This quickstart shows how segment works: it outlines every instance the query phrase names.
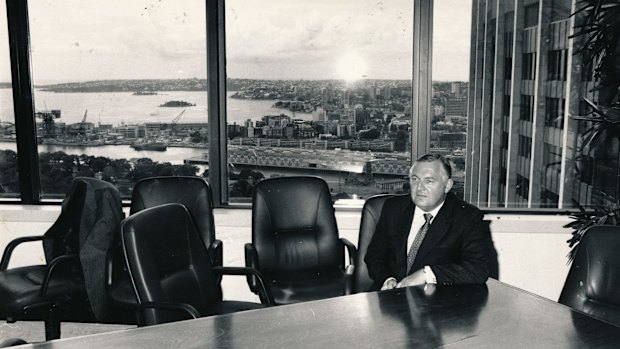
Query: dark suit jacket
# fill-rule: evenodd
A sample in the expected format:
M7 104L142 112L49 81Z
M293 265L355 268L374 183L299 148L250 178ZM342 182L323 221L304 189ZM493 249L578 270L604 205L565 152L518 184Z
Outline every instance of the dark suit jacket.
M438 284L451 284L484 283L488 277L489 272L488 267L491 237L482 224L483 214L479 209L457 198L452 193L448 193L443 206L434 219L421 245L411 270L413 272L429 265L436 276ZM374 234L369 245L365 259L370 277L374 280L374 287L378 290L387 278L393 276L399 281L406 276L407 239L412 223L415 206L409 194L386 199Z

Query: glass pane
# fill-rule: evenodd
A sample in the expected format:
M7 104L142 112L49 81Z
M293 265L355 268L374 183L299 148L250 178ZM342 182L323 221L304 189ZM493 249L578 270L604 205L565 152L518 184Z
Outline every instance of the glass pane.
M124 1L73 0L59 2L29 1L35 109L37 120L42 193L46 197L63 196L74 176L95 176L116 184L124 196L128 196L133 184L141 178L157 175L202 175L204 170L195 165L184 165L184 161L203 156L207 131L206 56L206 13L204 0L142 2Z
M408 187L407 175L410 149L413 1L402 0L386 2L351 0L342 1L228 0L226 6L228 158L231 168L229 185L231 201L248 201L254 185L262 178L293 175L319 175L329 184L334 199L365 198L378 193L405 192Z
M12 89L11 82L11 73L7 22L6 15L0 15L0 122L0 198L19 198L19 179L17 165L17 153L15 138L15 124ZM6 6L5 2L0 2L0 14L6 14Z
M433 23L433 97L432 101L434 116L431 126L431 152L442 154L452 160L454 185L452 191L460 198L464 198L465 152L467 136L467 113L469 80L469 62L471 18L471 0L435 0L434 4Z
M579 49L588 39L587 35L570 38L571 26L580 25L583 13L571 17L572 0L535 1L531 2L487 0L479 2L474 11L476 41L471 43L476 61L471 62L470 93L470 119L475 123L467 135L474 140L467 154L473 166L467 177L465 191L469 199L480 206L518 208L573 208L578 204L585 207L602 206L617 203L618 183L618 141L613 136L601 138L597 147L588 149L582 145L592 125L589 121L577 120L574 116L593 116L594 110L588 106L587 100L599 105L601 87L593 74L596 67L588 63ZM492 133L485 127L492 127Z

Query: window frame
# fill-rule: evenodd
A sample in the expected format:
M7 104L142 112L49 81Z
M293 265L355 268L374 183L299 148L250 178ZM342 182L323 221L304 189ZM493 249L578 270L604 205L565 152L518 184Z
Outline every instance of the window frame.
M20 188L20 204L33 204L58 203L58 200L42 200L39 171L39 163L34 112L32 73L30 61L30 32L27 0L6 0L11 64L12 88L13 93ZM207 58L208 104L209 142L209 156L210 162L209 181L213 189L214 203L216 207L230 207L235 205L229 205L227 178L226 93L225 4L225 0L204 0L206 4ZM412 100L418 101L412 115L411 138L418 141L411 148L411 160L430 151L430 124L432 109L432 29L434 0L414 0L413 27L413 47ZM427 137L417 137L421 134Z

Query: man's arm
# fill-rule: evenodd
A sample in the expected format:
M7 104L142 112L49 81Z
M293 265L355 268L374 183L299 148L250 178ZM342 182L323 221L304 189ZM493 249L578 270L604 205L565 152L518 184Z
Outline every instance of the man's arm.
M392 277L389 266L390 251L389 247L390 243L387 231L387 219L383 209L375 230L375 231L367 249L366 255L364 260L366 264L370 278L374 281L376 287L380 288L389 277Z
M438 284L456 284L483 283L487 280L489 273L489 268L488 270L491 239L487 228L486 230L483 222L483 213L476 208L465 222L455 222L462 230L462 239L459 249L460 255L457 262L443 264L429 265L435 275Z

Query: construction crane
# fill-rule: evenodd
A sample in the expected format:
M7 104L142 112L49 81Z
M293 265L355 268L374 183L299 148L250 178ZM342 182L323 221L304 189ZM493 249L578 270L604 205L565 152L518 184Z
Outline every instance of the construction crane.
M181 117L184 113L186 110L185 108L183 111L176 116L175 117L171 122L170 125L170 130L171 134L176 134L176 125Z
M61 110L52 110L50 111L36 112L34 117L42 119L43 123L44 133L43 138L55 138L56 134L55 135L55 130L54 119L57 119L61 117Z
M86 131L85 123L87 118L87 110L86 108L85 113L79 126L79 130L78 132L80 135L85 137Z

